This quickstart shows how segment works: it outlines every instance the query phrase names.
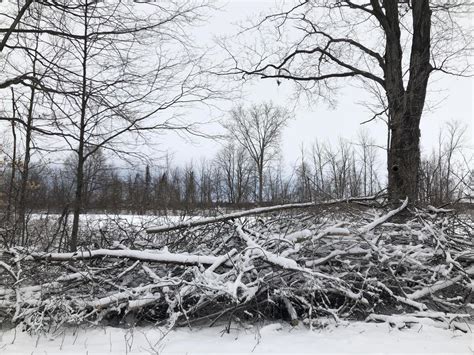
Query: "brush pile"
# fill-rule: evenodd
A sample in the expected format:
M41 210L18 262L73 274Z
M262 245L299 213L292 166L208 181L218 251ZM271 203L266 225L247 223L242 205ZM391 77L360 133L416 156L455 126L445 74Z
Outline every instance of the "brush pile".
M41 331L66 324L116 322L131 325L142 322L173 325L212 324L219 321L253 321L267 319L285 319L294 324L301 322L310 326L322 326L329 320L339 323L352 319L387 322L398 327L429 323L448 328L470 331L469 323L474 313L472 299L474 268L473 227L453 211L440 209L408 210L406 200L394 210L373 207L377 200L368 198L351 201L266 207L222 216L196 219L181 224L149 228L148 233L130 243L123 240L108 248L83 249L74 253L48 253L17 248L0 252L0 319L23 324L29 331Z

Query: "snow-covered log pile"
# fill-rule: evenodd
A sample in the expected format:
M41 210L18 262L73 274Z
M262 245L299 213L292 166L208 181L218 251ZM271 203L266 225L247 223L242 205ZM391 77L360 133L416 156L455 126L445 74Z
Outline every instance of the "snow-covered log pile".
M17 249L0 252L0 318L22 323L30 330L37 331L66 323L117 321L132 323L143 321L181 325L206 322L210 324L224 320L252 320L276 318L313 325L320 324L320 317L331 317L337 322L353 319L387 322L398 327L427 323L469 331L469 321L474 313L472 299L474 268L473 228L451 211L428 209L407 211L407 200L398 207L391 210L337 203L280 208L262 208L256 211L217 217L178 225L151 228L149 237L134 241L132 250L125 241L107 249L82 250L75 253L47 253ZM397 214L405 213L403 224Z

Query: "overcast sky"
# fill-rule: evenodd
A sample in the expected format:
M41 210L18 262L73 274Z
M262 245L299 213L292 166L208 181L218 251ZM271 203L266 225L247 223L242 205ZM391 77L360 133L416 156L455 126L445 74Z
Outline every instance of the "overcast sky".
M294 110L294 118L284 130L281 150L285 166L291 168L300 156L302 146L308 150L315 140L334 142L340 137L353 141L361 128L367 130L380 146L386 143L386 125L380 121L374 121L361 126L360 123L370 118L372 113L359 103L367 99L367 93L362 89L348 85L342 88L337 94L337 106L330 109L326 103L308 106L304 100L296 105L293 99L293 84L285 80L278 86L275 80L266 80L256 79L244 84L242 96L244 105L271 100L275 103ZM432 76L429 88L428 106L436 106L436 110L428 111L423 115L421 126L422 151L427 154L436 146L440 130L447 121L458 120L466 126L466 143L474 148L473 86L474 82L472 78L461 78L436 74ZM234 36L239 30L238 25L250 20L261 19L263 13L269 14L280 1L270 0L217 0L217 4L220 9L209 14L209 21L195 30L193 34L198 44L212 47L214 36ZM161 152L167 151L173 155L175 163L183 165L192 161L196 163L203 158L212 159L220 147L220 142L202 138L184 139L173 134L168 134L153 138L153 146L157 146ZM196 107L186 113L191 121L225 120L227 113L237 101L218 102L220 109ZM205 130L215 133L220 129L218 123L204 127ZM381 151L380 157L384 157L385 152Z
M300 154L302 144L308 149L315 139L333 141L340 137L351 139L355 138L362 122L371 117L370 112L359 103L368 96L363 90L348 85L337 93L337 107L332 109L323 103L311 106L301 103L295 108L295 118L284 131L282 146L283 158L287 166L292 166ZM428 105L441 103L437 108L424 114L421 126L423 152L429 152L436 145L439 131L446 121L455 120L463 122L467 126L468 143L473 147L473 79L446 77L432 76ZM238 32L236 24L245 20L258 18L260 13L269 11L276 3L272 0L251 1L247 0L233 0L225 2L220 0L221 11L214 13L207 24L196 31L197 39L209 44L213 36L228 35ZM198 161L203 157L212 158L219 147L219 143L203 139L193 139L192 143L172 135L163 137L161 148L171 151L178 162ZM276 103L292 107L294 103L291 101L292 87L291 82L283 82L279 87L274 80L256 80L244 86L244 103L272 100ZM362 126L383 146L386 139L386 125L381 122L372 122ZM223 112L213 109L205 111L191 110L187 113L194 119L205 119L209 116L214 119L222 119ZM222 103L223 110L232 106L228 103ZM211 130L216 131L214 125Z

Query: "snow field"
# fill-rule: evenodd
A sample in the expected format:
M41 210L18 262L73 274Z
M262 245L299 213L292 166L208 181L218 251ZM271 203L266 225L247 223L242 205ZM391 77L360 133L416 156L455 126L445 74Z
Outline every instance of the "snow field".
M232 327L230 333L226 333L223 326L208 328L179 328L167 333L164 328L139 327L128 329L108 327L80 328L65 328L55 335L32 335L13 329L0 332L0 353L4 355L31 354L31 355L78 354L96 355L103 354L125 355L166 354L309 354L347 354L351 353L368 354L472 354L474 349L473 333L465 333L426 326L415 326L410 329L399 330L383 323L352 322L344 326L330 326L323 329L310 330L304 326L291 327L285 324L273 323L263 327L251 326Z

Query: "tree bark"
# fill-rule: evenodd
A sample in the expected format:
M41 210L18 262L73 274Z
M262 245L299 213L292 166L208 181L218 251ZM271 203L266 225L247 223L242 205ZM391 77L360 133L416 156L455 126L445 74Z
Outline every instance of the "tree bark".
M19 201L18 224L20 225L21 245L27 244L27 228L26 213L29 194L29 188L28 184L30 179L30 164L32 149L32 139L35 101L36 99L36 84L34 83L31 89L30 94L29 106L28 107L25 137L25 152L23 162L23 170L21 176L21 181ZM39 42L39 35L35 35L35 40L34 53L32 59L32 74L35 78L38 74L37 71L38 52Z
M82 208L82 203L84 176L83 170L84 166L84 160L82 155L78 153L78 163L76 171L76 185L74 201L73 208L73 222L69 247L69 251L73 252L77 250L78 239L79 221L80 216ZM83 151L83 142L80 142L80 146L82 146L78 151Z
M78 158L76 173L76 185L74 202L73 207L73 222L69 247L72 252L77 251L79 223L79 219L82 208L84 184L85 142L86 119L87 101L87 76L88 42L87 38L88 32L88 7L86 4L84 14L84 39L83 46L82 69L81 106L81 111L79 139L79 144L77 152Z
M262 163L260 163L258 167L258 199L259 205L262 205L263 201L263 168L260 164Z
M33 111L35 96L35 87L32 87L30 95L30 101L28 111L25 140L25 155L23 161L23 169L21 178L21 182L19 202L18 223L20 227L21 245L25 245L27 243L26 222L26 212L28 193L28 188L30 168L31 152L32 133L33 117ZM35 65L32 66L35 68ZM32 70L35 72L35 69Z
M400 44L400 35L398 5L396 1L390 2L384 2L385 14L387 21L385 30L387 37L387 44L385 57L387 66L385 72L387 99L388 99L390 120L389 127L390 140L388 158L388 189L390 200L395 201L408 197L411 202L417 201L418 197L420 158L420 123L426 96L426 92L429 76L432 69L430 63L430 46L431 12L428 0L413 1L412 9L413 23L413 35L410 62L410 74L406 90L403 85L402 62L402 50Z
M15 121L11 121L12 144L13 152L12 150L11 167L11 171L8 188L7 195L7 204L6 208L5 221L9 224L11 223L12 215L15 212L13 204L16 198L15 193L16 175L17 165L17 137L16 126ZM12 110L14 119L17 111L15 103L15 98L13 88L12 91ZM9 241L11 245L15 245L15 237L16 239L15 231L11 231L13 232L11 236Z

